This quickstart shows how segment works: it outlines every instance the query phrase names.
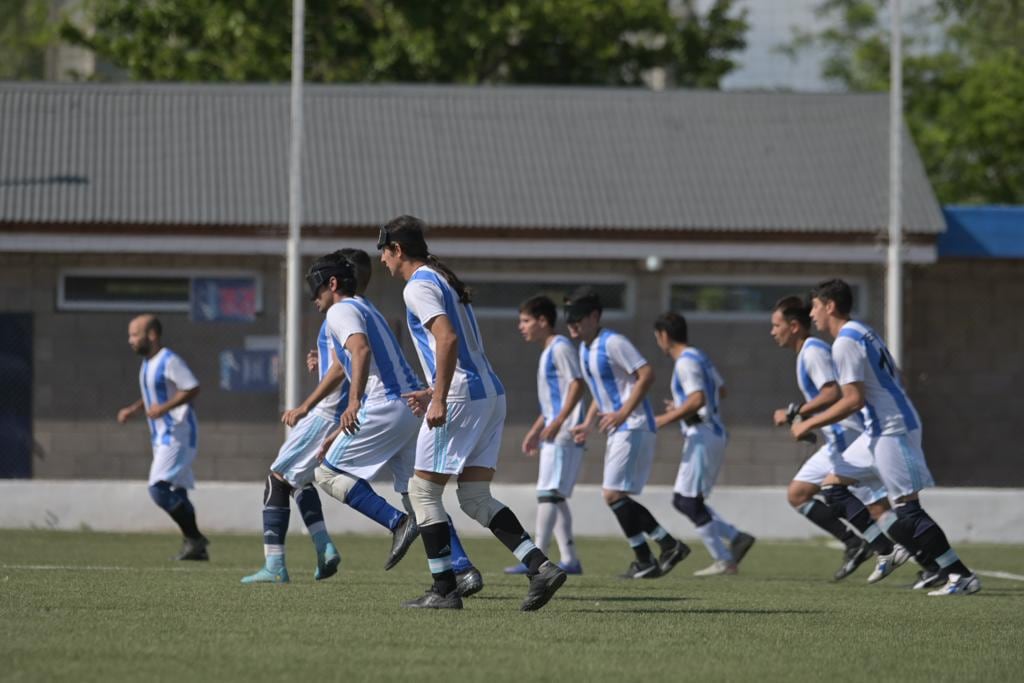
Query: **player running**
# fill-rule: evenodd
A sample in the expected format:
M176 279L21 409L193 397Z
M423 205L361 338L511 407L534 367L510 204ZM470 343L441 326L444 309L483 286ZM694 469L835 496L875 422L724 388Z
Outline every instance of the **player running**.
M874 474L883 482L897 514L885 521L887 534L914 553L924 567L934 561L940 569L934 577L922 577L915 589L944 580L946 585L928 594L933 596L964 595L978 592L982 585L951 547L943 531L921 506L918 492L934 484L921 448L921 420L901 384L898 370L882 339L868 325L849 319L854 299L849 285L841 280L828 280L812 290L811 318L819 331L827 331L834 337L833 356L842 395L830 408L790 427L794 437L799 438L813 429L837 423L865 407L867 412L866 431L845 450L833 473L825 483L846 487Z
M403 292L409 329L431 388L409 394L409 401L425 414L416 445L415 473L408 487L419 524L434 585L421 597L403 603L405 607L461 609L462 605L452 567L449 527L442 500L443 489L452 475L458 476L458 499L463 512L489 529L528 569L529 589L520 609L528 611L542 608L566 580L566 574L535 546L513 512L491 495L490 484L496 468L506 408L504 388L489 364L470 301L470 293L453 271L429 253L421 219L402 215L381 228L378 241L382 262L392 275L407 281Z
M674 487L673 506L694 523L699 536L714 560L710 566L694 572L694 576L734 575L738 572L737 566L755 542L753 535L742 532L719 516L705 501L710 496L723 462L728 438L719 410L720 401L725 395L724 381L706 354L689 344L686 320L682 315L669 311L658 317L654 324L656 342L664 354L674 360L671 384L672 401L666 401L666 411L655 419L657 429L679 421L684 437L682 457ZM723 539L728 539L729 547L725 546Z
M199 392L199 383L183 359L162 344L162 325L155 315L148 314L135 317L129 324L129 345L134 352L143 357L139 378L142 398L117 412L117 421L122 424L137 413L144 410L150 428L153 457L148 480L148 489L152 500L172 518L183 532L183 543L174 560L208 560L208 539L198 530L195 510L186 492L195 486L192 464L197 454L198 432L197 418L192 403Z
M535 296L520 305L518 329L525 341L541 345L543 349L538 363L537 384L541 413L523 440L522 451L529 456L539 456L539 470L537 486L538 503L536 545L546 553L553 532L557 541L561 558L559 566L569 574L582 574L581 564L576 555L572 529L572 518L567 500L572 494L582 460L583 447L575 443L570 429L581 422L584 386L577 351L569 339L554 332L557 315L556 304L547 296ZM526 566L520 563L505 570L509 574L526 573Z
M645 507L631 497L641 493L648 480L654 455L655 419L646 395L654 379L653 371L646 360L625 336L601 327L602 303L597 293L589 287L582 287L566 298L565 317L571 337L580 340L580 362L585 380L594 399L582 424L572 430L577 443L583 443L596 422L599 431L607 436L602 487L603 498L616 517L636 557L622 577L631 579L656 578L666 574L690 553L689 547L669 534ZM647 542L648 537L658 543L661 552L656 560Z

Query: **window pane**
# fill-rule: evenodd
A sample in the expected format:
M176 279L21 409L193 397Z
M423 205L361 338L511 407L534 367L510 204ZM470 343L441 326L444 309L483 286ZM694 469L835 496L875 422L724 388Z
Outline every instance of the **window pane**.
M67 275L64 279L64 300L69 303L180 303L187 304L189 300L189 278L181 277L105 276L101 275Z
M806 298L809 291L814 283L774 283L756 284L734 283L681 283L673 284L670 289L670 308L685 313L763 314L769 311L776 301L785 296L796 295ZM855 301L859 301L860 297L859 287L851 284Z
M617 311L624 311L626 307L626 283L608 283L592 284L581 281L577 282L542 282L537 283L510 281L484 281L467 278L467 284L472 290L474 308L505 309L515 311L523 301L533 296L544 295L550 297L560 308L565 297L578 287L585 285L591 286L599 295L606 310Z

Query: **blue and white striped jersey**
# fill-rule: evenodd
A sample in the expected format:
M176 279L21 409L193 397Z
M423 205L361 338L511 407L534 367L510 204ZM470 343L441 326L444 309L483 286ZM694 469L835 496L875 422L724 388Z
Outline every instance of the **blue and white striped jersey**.
M139 379L144 405L147 411L153 406L165 403L179 391L189 391L200 384L182 358L165 346L151 358L143 360L140 370ZM186 403L169 411L156 420L147 418L151 433L152 444L168 444L173 440L187 445L192 448L196 447L198 427L195 412L190 403Z
M348 400L349 380L347 374L343 379L339 389L323 398L311 412L334 422L339 422L341 414L347 406ZM318 366L318 382L322 381L333 362L332 356L330 352L331 347L326 316L318 333L317 342Z
M706 354L694 347L688 346L676 360L673 370L671 390L676 407L683 404L688 396L697 391L703 392L705 404L697 411L702 422L712 429L716 435L725 435L725 429L720 417L720 389L726 384ZM685 433L688 427L684 421L680 421L681 430Z
M635 347L625 336L607 329L600 329L598 336L588 345L582 342L579 347L580 361L584 378L601 413L611 413L620 409L629 398L636 384L635 372L648 363ZM618 430L631 430L644 429L655 432L654 414L646 396Z
M505 390L486 357L481 336L471 305L461 304L455 291L441 274L427 266L421 266L412 276L404 288L403 295L407 308L407 323L425 374L432 387L436 379L436 341L424 325L440 315L447 316L458 338L457 361L448 397L448 401L465 401L503 395Z
M798 385L806 401L810 401L818 396L822 387L831 382L837 382L836 374L829 345L820 339L810 336L804 343L797 357L796 371ZM864 422L859 412L841 421L825 427L821 430L826 440L836 446L840 452L845 450L860 433L864 431Z
M400 344L381 313L366 298L350 297L332 305L326 316L328 331L336 354L343 364L347 375L351 377L351 355L344 346L351 335L360 334L365 336L370 349L370 366L363 399L368 403L386 400L400 400L402 394L421 388L421 384L402 354Z
M842 326L832 348L839 383L843 385L859 382L864 384L865 397L866 427L869 434L876 435L887 435L907 433L921 427L920 418L900 382L895 364L882 339L869 327L857 321L849 321Z
M583 378L577 353L571 342L564 335L555 335L545 348L540 357L538 368L538 397L545 426L549 425L562 411L569 385L574 380ZM563 424L556 438L558 442L572 442L571 428L581 423L583 416L583 401L579 400Z

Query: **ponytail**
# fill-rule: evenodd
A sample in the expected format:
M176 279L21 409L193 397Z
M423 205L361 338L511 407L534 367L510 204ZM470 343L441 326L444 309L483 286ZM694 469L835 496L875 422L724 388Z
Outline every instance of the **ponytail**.
M426 258L426 262L428 266L440 272L457 294L460 302L465 305L471 303L472 296L472 292L458 277L453 270L432 254L428 254Z
M378 239L378 249L382 249L391 244L397 244L401 246L404 254L410 259L421 259L429 266L439 272L456 292L460 303L465 304L471 303L471 291L457 276L451 268L446 265L435 256L430 254L424 236L426 226L422 220L413 216L403 215L391 220L381 228L380 235Z

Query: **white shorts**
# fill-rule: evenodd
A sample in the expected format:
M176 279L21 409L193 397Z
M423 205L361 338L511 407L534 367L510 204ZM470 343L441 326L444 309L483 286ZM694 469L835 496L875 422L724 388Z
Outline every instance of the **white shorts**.
M537 488L538 492L552 491L565 498L570 497L574 489L581 464L584 447L571 443L561 443L543 442L540 449Z
M195 482L192 465L197 453L197 448L187 446L187 441L181 441L171 438L167 443L153 444L153 459L149 473L148 486L164 480L177 488L191 489L195 487Z
M446 424L432 429L422 420L416 445L415 469L434 473L459 474L467 467L479 467L496 469L506 411L506 399L505 395L449 404Z
M836 469L836 474L853 478L862 481L873 475L881 480L891 501L909 495L934 485L934 480L927 466L921 446L921 430L914 430L905 434L874 436L864 433L858 438L842 453L840 465Z
M606 448L602 486L605 490L619 491L635 495L641 493L649 477L654 455L655 433L641 429L617 431L608 436Z
M315 413L310 413L296 424L290 431L275 460L270 467L271 471L280 475L292 486L297 489L302 488L313 481L315 469L318 465L317 456L324 439L339 424Z
M837 465L842 459L841 453L834 443L827 442L810 456L793 478L796 481L805 482L820 487L829 474L833 473ZM871 504L887 498L886 489L876 474L872 471L859 479L859 484L849 486L850 491L865 504ZM859 432L850 432L855 435Z
M703 423L687 428L681 462L673 490L680 495L693 498L700 496L708 497L716 483L723 462L728 438L725 434L717 435L711 427Z
M360 427L355 434L342 434L332 444L324 460L324 464L329 469L334 469L358 478L369 480L375 477L381 469L397 460L399 464L397 470L391 465L396 477L409 471L415 452L416 435L420 423L402 399L363 403L358 416ZM407 491L407 476L403 488Z

